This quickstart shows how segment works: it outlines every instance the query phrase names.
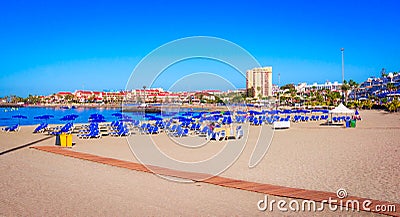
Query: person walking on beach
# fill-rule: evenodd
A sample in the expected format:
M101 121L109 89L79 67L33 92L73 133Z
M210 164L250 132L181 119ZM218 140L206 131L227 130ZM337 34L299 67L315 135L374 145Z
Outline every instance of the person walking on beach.
M353 119L357 120L361 120L361 117L359 113L358 109L356 109L355 114Z
M212 123L209 125L209 129L212 131L214 131L215 126L214 123Z

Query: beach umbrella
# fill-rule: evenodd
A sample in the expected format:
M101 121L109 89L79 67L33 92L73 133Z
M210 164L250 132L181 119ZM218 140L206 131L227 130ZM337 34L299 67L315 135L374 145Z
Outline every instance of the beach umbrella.
M237 111L237 115L238 114L244 115L248 113L247 112L241 111Z
M178 116L177 119L181 122L193 122L194 120L190 118L187 118L182 116Z
M62 121L69 121L73 120L73 119L69 117L65 117L65 116L59 119Z
M42 115L43 119L47 120L51 118L55 118L54 117L53 115Z
M128 116L129 115L124 114L121 112L117 112L112 114L111 115L117 118L121 121L133 121L132 117ZM145 118L150 116L151 115L147 115L146 113Z
M359 111L357 109L355 112L355 115L359 115Z
M55 118L54 117L53 115L42 115L34 117L34 119L45 120L46 120L46 124L47 122L47 120L51 118Z
M191 117L196 119L201 118L202 114L200 113L196 113L198 114L195 114Z
M89 116L91 117L102 117L103 115L99 113L94 113Z
M40 119L40 120L44 119L42 115L40 116L35 116L34 119Z
M104 119L104 116L102 114L94 113L96 114L91 114L89 117L89 119Z
M156 117L154 116L149 116L145 118L148 119L146 120L152 121L156 120Z
M107 121L103 118L97 118L93 119L89 119L89 122L94 123L98 123L105 122Z
M161 121L164 120L160 117L154 117L153 120L157 121Z
M230 111L226 111L222 114L225 115L231 115L234 114Z
M105 117L103 115L96 113L95 114L91 114L89 117L88 121L91 122L99 123L102 122L106 122Z
M119 121L126 122L133 122L133 118L129 116L125 115L121 116L119 119Z
M162 111L160 115L160 116L165 117L171 117L177 114L177 112L166 112Z
M191 116L195 113L193 112L188 111L190 112L186 112L182 114L180 115L182 116Z
M308 110L299 110L299 113L306 113L304 114L309 113L312 111Z
M133 118L129 116L119 112L115 113L113 113L112 116L115 116L117 118L121 121L125 121L130 122L128 121L133 121ZM145 115L145 118L153 117L151 115Z
M34 119L36 119L43 120L43 118L44 120L43 115L39 115L41 116L35 116Z
M251 110L249 111L250 115L256 114L255 113L258 111Z
M270 111L265 111L265 113L272 114L276 114L279 112L276 110L272 110ZM252 114L258 114L256 113L258 112L254 113Z
M67 115L68 119L70 119L74 120L78 117L80 116L75 114L69 114L71 115Z
M124 115L122 113L118 112L117 113L113 113L112 116L118 117L122 117Z
M66 115L59 120L63 121L74 121L78 116L79 115L72 114L70 115Z
M21 115L13 115L15 116L11 116L13 117L11 118L18 119L18 124L20 124L20 120L23 119L27 119L27 116Z
M143 117L147 118L151 118L155 116L149 114L145 114L146 115Z

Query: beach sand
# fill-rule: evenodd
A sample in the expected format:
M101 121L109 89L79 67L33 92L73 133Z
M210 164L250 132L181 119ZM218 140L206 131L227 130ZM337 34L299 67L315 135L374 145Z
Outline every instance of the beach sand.
M338 215L328 211L321 213L301 213L261 212L257 210L257 202L265 197L261 194L200 183L178 183L162 179L155 175L128 170L24 148L0 156L0 171L2 175L0 198L0 215L10 216L19 215L99 215L103 216L116 215L155 215L159 216L174 215L194 216L205 215L239 216L260 215ZM298 123L292 124L290 129L275 131L269 150L260 163L254 168L249 168L248 163L259 133L260 127L250 127L247 144L243 152L235 163L219 176L291 187L333 192L340 188L346 189L349 195L400 203L400 138L400 113L391 114L381 111L361 111L363 120L358 122L355 129L319 126L320 122ZM74 135L73 141L77 143L72 150L131 161L138 162L132 153L126 138L104 137L100 139L80 140ZM194 161L204 159L218 152L223 147L224 142L211 142L197 150L189 150L172 144L165 134L151 136L161 149L170 155L185 161ZM31 133L34 127L23 127L19 133L0 133L0 150L3 151L45 137L45 135L35 135ZM147 136L139 135L132 135L135 142L146 141ZM54 145L53 137L34 145ZM362 212L357 214L369 216L375 214ZM235 145L234 140L227 145ZM270 196L269 199L282 199Z

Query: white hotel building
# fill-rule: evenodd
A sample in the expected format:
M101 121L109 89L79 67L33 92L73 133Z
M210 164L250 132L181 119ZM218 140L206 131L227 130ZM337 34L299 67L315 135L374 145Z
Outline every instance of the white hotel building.
M304 93L309 92L315 88L315 90L329 90L339 92L341 91L341 88L342 84L336 81L332 83L328 81L323 84L313 83L314 84L301 83L297 85L296 86L296 91Z
M253 88L254 88L255 96L255 98L272 96L272 67L263 67L261 68L256 68L249 70L246 71L246 89Z

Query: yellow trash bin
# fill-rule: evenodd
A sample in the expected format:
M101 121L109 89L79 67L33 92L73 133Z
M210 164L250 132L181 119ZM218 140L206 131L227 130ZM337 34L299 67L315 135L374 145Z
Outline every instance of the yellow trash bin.
M72 147L72 134L64 134L64 133L60 135L61 148L62 147Z

